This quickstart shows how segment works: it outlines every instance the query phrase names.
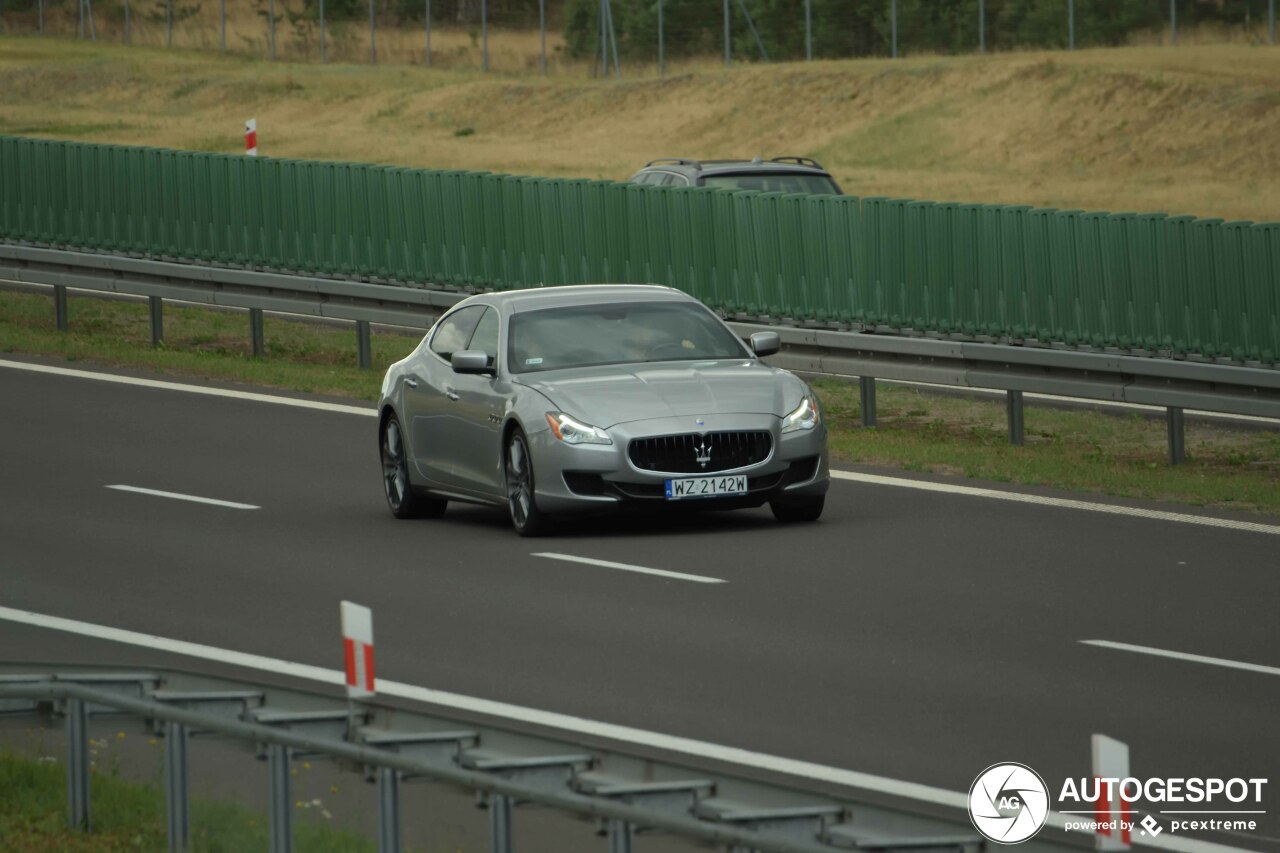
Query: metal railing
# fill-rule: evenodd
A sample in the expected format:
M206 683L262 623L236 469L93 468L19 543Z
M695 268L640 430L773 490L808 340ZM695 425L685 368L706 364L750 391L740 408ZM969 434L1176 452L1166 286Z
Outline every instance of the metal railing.
M1159 406L1167 409L1169 463L1178 464L1185 459L1184 408L1280 419L1280 370L1220 363L1206 359L1178 359L1078 350L1068 346L973 342L928 335L909 336L887 329L840 331L800 324L769 326L780 333L784 349L770 361L800 373L860 378L863 425L876 426L875 380L900 380L963 388L1006 391L1009 441L1023 444L1024 392L1044 393L1090 400ZM358 362L361 368L370 368L370 323L427 328L439 313L471 293L457 288L422 289L396 285L195 265L0 243L0 279L50 286L53 290L58 329L68 328L67 288L143 296L149 298L152 343L163 341L163 300L248 309L254 355L264 352L262 311L355 321ZM729 317L732 326L744 337L761 328L757 317Z
M513 808L531 803L599 821L609 853L631 853L637 829L656 830L736 850L781 853L826 853L841 849L976 851L985 846L960 809L937 817L922 805L886 805L806 790L803 780L790 784L754 781L720 770L603 747L373 703L352 704L343 698L167 670L134 671L6 665L0 677L0 714L64 719L67 743L67 801L69 826L85 831L93 829L88 732L92 716L111 713L139 718L165 741L164 784L169 850L188 850L191 836L187 739L193 734L216 735L244 745L267 763L269 836L273 853L293 850L291 760L296 755L326 758L359 771L378 787L378 848L385 853L401 850L400 799L414 779L439 782L482 795L489 811L490 851L508 853L513 849ZM1059 850L1074 847L1067 838L1035 842L1032 849Z

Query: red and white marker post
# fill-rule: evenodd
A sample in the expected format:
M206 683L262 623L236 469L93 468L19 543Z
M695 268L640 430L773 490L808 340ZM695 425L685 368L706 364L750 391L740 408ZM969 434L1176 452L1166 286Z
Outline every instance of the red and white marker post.
M1095 818L1100 824L1095 840L1096 849L1102 851L1129 851L1131 839L1132 815L1130 804L1124 801L1120 795L1120 782L1129 777L1129 749L1127 744L1101 734L1093 734L1092 739L1092 766L1095 779L1113 778L1116 782L1110 797L1105 785L1099 785L1099 796L1095 808Z
M341 627L343 636L347 693L349 699L364 699L375 695L375 677L372 614L369 608L343 600L340 605L341 609Z
M256 119L250 119L245 122L245 134L246 156L258 156L257 139L257 130Z

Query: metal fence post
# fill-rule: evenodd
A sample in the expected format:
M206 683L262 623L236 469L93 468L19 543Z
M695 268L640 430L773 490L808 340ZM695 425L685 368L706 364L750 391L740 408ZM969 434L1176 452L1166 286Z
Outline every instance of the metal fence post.
M985 53L985 0L979 0L978 6L979 22L979 41L980 53Z
M163 343L163 306L161 297L153 296L148 297L151 332L151 340L153 347Z
M1184 413L1182 407L1170 406L1167 410L1168 456L1170 465L1179 465L1185 461L1185 438Z
M289 753L285 746L278 744L271 744L268 748L268 765L270 780L270 802L269 813L270 853L292 853L291 811L292 803Z
M90 775L87 727L87 711L85 701L71 697L66 704L68 807L68 822L71 829L87 831L91 829Z
M250 322L251 350L254 357L263 355L265 349L264 340L264 327L263 310L256 308L249 308Z
M372 363L370 325L368 321L360 320L356 322L357 332L357 357L359 369L370 369Z
M1268 0L1269 44L1276 45L1276 23L1275 0Z
M401 853L400 793L399 789L400 773L392 768L383 767L378 769L379 824L378 828L379 853Z
M806 61L812 61L813 57L812 44L812 0L805 0L805 29Z
M375 66L377 62L376 45L376 29L374 0L369 0L369 21L370 43L370 64Z
M1019 390L1008 390L1006 402L1009 440L1010 444L1020 446L1024 445L1024 407L1023 392Z
M892 0L891 5L891 57L896 59L898 55L897 4L897 0Z
M724 44L725 66L731 65L731 44L730 35L731 31L730 20L730 7L729 0L723 0L724 36Z
M1068 47L1071 51L1075 49L1075 21L1074 8L1075 0L1068 0Z
M874 377L863 376L859 378L860 386L860 398L862 425L866 427L875 427L877 422L876 413L876 386Z
M169 850L177 853L190 849L189 779L187 751L188 743L188 729L186 725L170 721L165 723L165 777L167 825Z
M1176 0L1170 0L1170 19L1171 47L1177 45L1177 27Z
M38 32L43 35L44 29L44 4L43 0L38 0Z
M623 821L615 819L608 821L609 853L632 853L632 845L634 833L632 825Z
M66 286L60 285L54 285L54 301L56 328L60 331L67 331L69 323L68 316L68 299Z
M131 45L131 12L129 0L125 0L124 5L124 40L126 45Z
M226 52L226 0L220 0L220 47L222 52Z
M494 794L490 798L489 806L490 816L490 853L512 853L511 801L506 795Z

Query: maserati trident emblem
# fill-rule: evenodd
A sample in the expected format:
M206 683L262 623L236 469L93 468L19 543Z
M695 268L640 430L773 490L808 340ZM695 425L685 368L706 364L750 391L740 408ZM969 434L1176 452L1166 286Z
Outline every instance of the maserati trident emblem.
M695 446L695 461L699 464L701 468L705 469L711 460L712 447L708 440L703 439L702 443Z

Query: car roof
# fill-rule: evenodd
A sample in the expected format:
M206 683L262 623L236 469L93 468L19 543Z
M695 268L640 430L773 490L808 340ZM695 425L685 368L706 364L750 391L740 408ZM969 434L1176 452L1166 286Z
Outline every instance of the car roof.
M497 292L478 295L465 300L466 304L484 303L516 312L555 307L593 304L608 300L643 301L679 301L698 302L694 298L676 289L658 285L618 284L588 284L544 287Z
M728 160L694 160L683 158L664 158L651 161L641 170L656 169L699 173L703 175L741 173L746 172L758 174L812 174L829 175L828 171L818 162L810 158L788 156L764 160L760 158Z

